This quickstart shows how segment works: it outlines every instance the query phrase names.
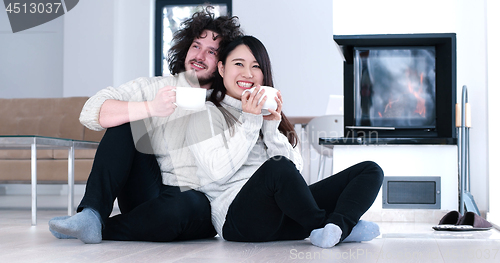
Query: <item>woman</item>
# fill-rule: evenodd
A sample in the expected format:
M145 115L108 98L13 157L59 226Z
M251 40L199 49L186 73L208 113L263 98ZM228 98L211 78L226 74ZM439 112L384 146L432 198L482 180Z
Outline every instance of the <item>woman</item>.
M302 160L297 145L298 140L292 126L281 111L283 104L281 94L275 99L278 105L277 110L269 109L270 115L264 116L260 113L266 98L258 88L251 92L243 92L244 90L262 85L273 86L269 57L265 48L259 40L251 36L245 36L232 42L219 55L218 69L221 77L211 85L214 90L207 104L207 111L193 115L188 126L186 139L199 167L197 174L202 185L199 190L206 194L211 203L213 224L219 235L229 241L264 241L304 239L309 236L313 244L322 247L332 247L340 241L359 241L370 240L378 235L378 226L374 223L359 220L375 199L383 179L383 173L380 167L371 161L358 164L308 187L299 171L302 167Z

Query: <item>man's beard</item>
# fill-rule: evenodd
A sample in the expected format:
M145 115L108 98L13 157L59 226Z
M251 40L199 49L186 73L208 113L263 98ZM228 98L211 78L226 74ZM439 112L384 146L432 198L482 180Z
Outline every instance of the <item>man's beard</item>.
M200 87L208 84L212 83L217 73L215 70L210 76L206 77L197 77L196 72L193 70L191 70L186 72L186 78L188 82L194 86Z
M213 74L207 77L198 78L198 83L199 81L200 86L202 86L212 83L215 77L214 75L216 74Z

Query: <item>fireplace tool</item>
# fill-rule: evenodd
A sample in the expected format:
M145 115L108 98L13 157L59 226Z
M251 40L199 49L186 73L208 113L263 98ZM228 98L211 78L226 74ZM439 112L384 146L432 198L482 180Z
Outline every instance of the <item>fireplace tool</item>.
M465 211L470 211L480 215L480 214L470 190L470 135L469 135L471 124L471 111L468 99L467 87L465 84L462 89L462 104L457 103L456 108L456 126L458 130L458 154L460 170L459 173L459 211L462 215Z

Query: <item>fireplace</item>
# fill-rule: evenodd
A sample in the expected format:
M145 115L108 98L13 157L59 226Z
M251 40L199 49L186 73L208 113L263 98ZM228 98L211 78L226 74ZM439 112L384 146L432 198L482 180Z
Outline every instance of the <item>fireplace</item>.
M335 35L334 39L341 48L345 59L344 68L344 137L361 138L373 137L382 138L427 138L456 139L455 117L456 87L456 36L452 33L447 34L406 34L372 35Z

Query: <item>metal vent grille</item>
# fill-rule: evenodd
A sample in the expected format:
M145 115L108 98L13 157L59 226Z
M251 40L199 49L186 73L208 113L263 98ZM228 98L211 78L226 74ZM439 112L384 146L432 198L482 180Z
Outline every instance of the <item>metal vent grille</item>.
M385 177L383 185L383 208L406 208L411 209L415 208L428 209L440 209L441 204L440 199L440 177L408 177L398 176L396 177Z

